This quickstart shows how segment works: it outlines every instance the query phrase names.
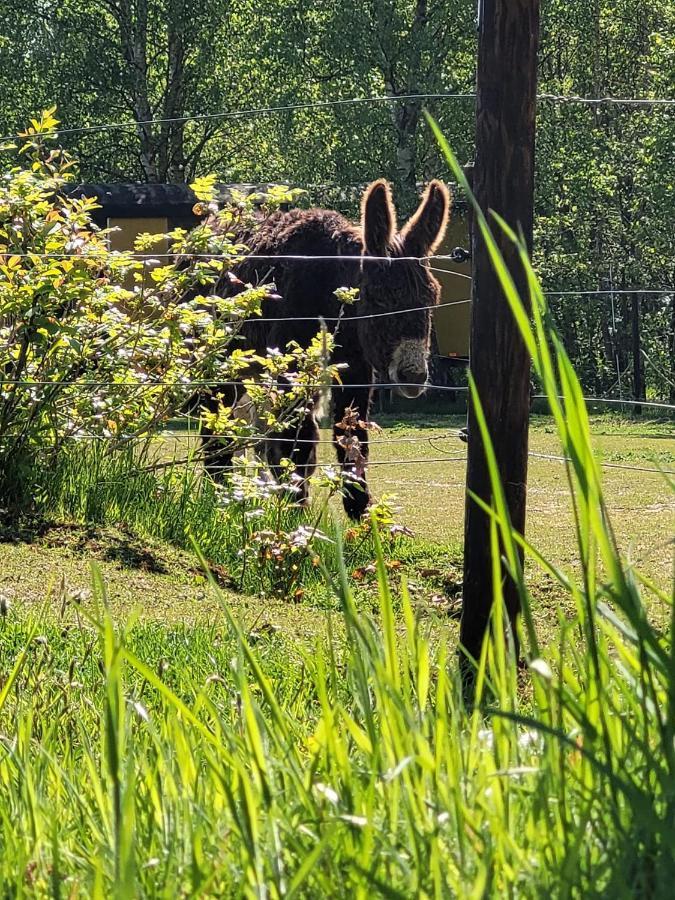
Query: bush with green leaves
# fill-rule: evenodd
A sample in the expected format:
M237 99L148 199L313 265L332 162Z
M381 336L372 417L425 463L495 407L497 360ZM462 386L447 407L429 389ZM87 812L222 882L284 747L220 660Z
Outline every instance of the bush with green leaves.
M330 334L313 343L308 353L292 347L287 352L261 358L238 344L243 321L258 314L270 287L239 284L231 271L247 251L235 236L240 229L254 227L251 201L240 195L222 210L215 202L213 178L203 178L193 186L208 218L190 232L180 228L163 237L169 241L168 262L109 251L108 232L93 224L94 199L67 195L74 178L74 161L55 145L57 122L51 109L33 121L16 143L6 144L1 151L15 157L0 181L0 504L25 504L40 469L52 466L64 447L80 438L105 440L111 453L121 445L146 443L170 418L182 412L193 395L215 383L248 378L251 398L262 409L257 419L272 429L311 392L308 386L332 377L326 361L330 348ZM221 404L208 424L227 436L247 436L252 428ZM272 383L293 369L292 389L281 394ZM289 198L281 187L265 198L268 209ZM148 236L139 241L137 250L147 250L155 239Z

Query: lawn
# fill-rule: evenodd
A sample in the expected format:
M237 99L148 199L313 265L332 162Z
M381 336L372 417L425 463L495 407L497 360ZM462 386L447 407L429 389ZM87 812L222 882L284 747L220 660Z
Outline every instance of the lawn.
M18 611L47 602L52 609L62 584L73 590L89 590L92 561L99 566L117 610L122 616L136 608L144 618L165 622L209 622L220 614L194 554L153 537L151 524L140 535L122 521L98 525L55 521L35 529L5 536L0 546L0 589ZM383 432L375 436L371 451L370 483L375 496L395 494L398 521L412 529L416 537L399 542L393 562L401 562L418 608L440 623L457 613L460 583L466 447L455 434L464 420L456 416L427 416L412 413L407 417L382 416ZM603 470L607 504L620 547L632 562L664 589L672 572L672 540L675 497L664 476L644 469L675 470L675 422L622 419L617 416L594 415L590 422L599 459L613 466ZM528 537L547 558L565 568L578 566L572 513L564 464L558 458L560 453L549 417L536 415L532 419L528 519ZM223 575L220 586L249 627L278 628L297 639L308 639L325 628L326 591L314 585L299 604L242 592ZM561 593L545 575L531 571L536 616L545 644L557 621ZM357 594L367 601L376 581L368 564L355 570ZM328 443L320 445L324 461L332 460L332 449ZM334 515L342 516L337 502Z
M346 545L349 570L335 569L334 589L326 590L315 576L299 603L208 585L194 555L119 522L95 526L53 521L4 536L2 566L0 721L0 882L7 897L360 897L670 897L673 875L672 834L674 767L673 740L672 639L644 618L636 581L606 552L607 581L593 587L591 566L585 571L591 601L574 607L561 588L532 573L533 608L542 644L528 644L530 672L518 672L509 662L499 626L479 670L473 704L465 706L455 659L455 623L448 622L460 573L457 541L461 532L461 459L405 465L402 460L463 455L463 444L445 434L459 423L417 420L404 426L387 420L384 434L393 440L373 447L373 487L378 492L398 487L402 518L418 535L389 545L372 573L369 558ZM663 476L611 468L606 491L622 545L633 552L653 580L666 580L673 507ZM561 462L534 457L530 534L552 558L568 564L573 554ZM592 421L598 452L617 465L673 465L670 425L622 422L604 417ZM534 419L532 452L555 454L548 419ZM592 516L594 534L579 550L607 535L602 517ZM212 561L210 574L227 586L229 574ZM169 507L157 504L156 528ZM140 517L145 533L154 521Z
M663 584L668 584L672 571L672 538L675 497L661 472L637 471L631 467L671 470L675 474L675 420L643 421L604 415L591 416L591 427L598 458L607 463L628 468L603 468L607 504L621 548L635 564ZM376 493L392 492L398 495L402 518L421 538L459 547L463 538L463 519L466 449L454 433L465 421L456 417L413 417L409 423L393 422L384 417L386 443L378 444L372 453L371 483ZM531 422L528 497L528 538L544 555L563 565L576 565L576 543L565 466L560 460L543 458L560 456L560 448L550 418L534 415ZM434 460L423 464L406 462L423 458Z

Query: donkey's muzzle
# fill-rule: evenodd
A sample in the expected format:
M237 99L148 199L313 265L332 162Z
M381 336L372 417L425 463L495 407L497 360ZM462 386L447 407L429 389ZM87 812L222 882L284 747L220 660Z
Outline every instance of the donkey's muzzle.
M428 374L426 370L424 372L404 370L398 373L398 379L397 391L403 396L409 399L414 399L420 396L426 390Z
M428 377L427 358L428 349L425 342L417 339L404 339L398 344L394 351L389 368L389 374L392 381L396 384L398 392L405 397L413 399L421 395L425 389Z

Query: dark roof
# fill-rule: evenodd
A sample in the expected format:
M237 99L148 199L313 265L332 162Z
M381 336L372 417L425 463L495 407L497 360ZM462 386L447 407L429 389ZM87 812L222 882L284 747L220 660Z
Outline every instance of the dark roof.
M96 198L101 208L94 218L119 217L141 217L166 216L176 219L194 217L193 208L198 199L188 184L141 183L104 183L100 184L81 184L69 190L68 195L76 197L84 196ZM367 184L344 187L315 185L308 189L313 203L331 207L336 203L357 205ZM220 201L228 201L233 190L246 194L268 192L272 184L243 184L217 184L217 193ZM458 195L454 189L453 207L458 211L467 208L466 199Z
M76 197L85 196L95 198L101 207L101 214L110 217L129 217L139 215L144 217L157 216L188 217L194 215L193 210L197 198L188 184L140 183L112 183L110 184L81 184L69 190L69 195ZM266 190L268 185L237 184L217 186L220 200L226 200L234 188L246 194Z
M184 184L140 184L82 184L70 190L69 194L76 197L85 196L95 198L106 216L121 217L141 214L143 216L164 216L168 214L180 216L190 216L197 199L189 186Z

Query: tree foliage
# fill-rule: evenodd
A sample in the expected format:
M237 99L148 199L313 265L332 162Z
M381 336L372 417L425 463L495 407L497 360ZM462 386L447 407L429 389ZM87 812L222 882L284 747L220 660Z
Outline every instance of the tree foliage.
M394 181L401 212L408 212L416 181L446 174L433 140L420 121L421 100L333 106L220 117L224 113L376 95L398 96L417 93L472 93L474 84L476 23L474 5L448 0L239 0L0 0L0 111L11 132L37 110L55 102L66 127L76 128L121 121L137 123L130 128L61 134L63 143L80 159L84 181L186 180L212 170L222 182L283 182L309 188L310 199L355 213L359 185L382 175ZM675 109L590 106L541 101L538 125L536 255L545 287L564 291L672 287L675 277L672 219L675 211L673 141ZM563 95L634 97L675 97L675 14L669 1L549 0L542 5L540 91ZM631 390L634 304L630 298L571 296L551 300L554 314L587 389L596 392ZM675 313L672 294L639 298L648 393L675 398ZM470 161L473 151L473 103L464 99L432 99L427 103L461 161ZM147 119L174 120L147 125Z

